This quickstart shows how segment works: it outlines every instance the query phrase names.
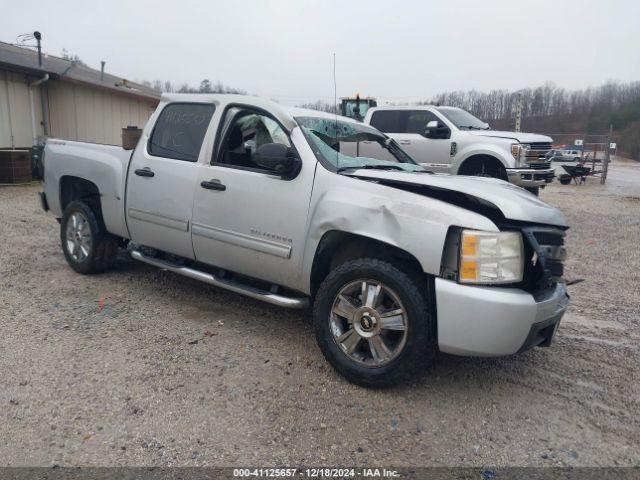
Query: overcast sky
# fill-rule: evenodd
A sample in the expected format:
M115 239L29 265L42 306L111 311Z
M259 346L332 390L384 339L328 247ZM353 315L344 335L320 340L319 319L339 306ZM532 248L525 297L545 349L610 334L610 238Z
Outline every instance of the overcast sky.
M250 1L204 1L184 0L143 2L114 0L97 2L76 0L32 1L0 0L0 40L13 43L17 35L40 30L46 52L59 56L63 47L97 69L103 59L109 72L132 80L159 79L196 85L205 77L292 105L317 99L329 101L333 98L333 52L337 58L337 96L359 93L385 100L409 102L427 98L444 91L477 89L485 91L496 88L516 89L550 82L569 89L582 88L612 80L640 80L640 0L540 0L412 1L394 0Z

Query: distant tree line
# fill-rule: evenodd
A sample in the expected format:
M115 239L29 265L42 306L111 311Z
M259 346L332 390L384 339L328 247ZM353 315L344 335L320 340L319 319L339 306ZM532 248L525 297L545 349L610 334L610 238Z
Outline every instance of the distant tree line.
M212 82L208 79L203 79L198 87L191 86L187 83L182 83L178 85L174 85L171 81L153 80L155 81L143 80L139 83L143 85L161 92L174 93L219 93L242 94L246 94L247 92L243 90L227 86L220 81Z
M312 103L307 103L296 105L301 108L305 108L324 112L333 113L340 113L338 105L334 105L333 103L330 103L320 100Z
M66 48L63 48L61 52L61 58L71 61L83 66L87 66L87 65L77 54L73 54L69 52Z
M522 130L550 134L557 140L564 140L562 134L574 133L579 135L600 134L607 132L611 123L615 132L614 139L618 144L618 150L640 161L640 81L628 83L609 82L601 86L571 91L556 86L548 81L542 86L514 91L500 89L487 92L472 91L455 91L438 94L429 100L420 101L416 104L433 104L459 107L490 123L494 128L512 130L515 126L516 104L519 94L522 99ZM176 85L169 81L142 81L141 83L162 92L195 93L223 93L246 94L244 90L227 86L219 81L214 82L204 78L197 87L184 83ZM332 113L339 112L339 107L331 102L319 100L312 103L306 103L298 106Z
M492 124L495 128L514 129L517 99L520 93L522 100L522 130L552 134L557 139L564 134L573 133L583 135L606 133L612 124L615 133L614 139L619 145L619 150L640 161L640 82L621 83L617 82L609 82L601 86L572 91L557 87L551 83L535 88L529 88L514 92L506 90L494 90L489 92L467 91L457 91L438 94L426 103L459 107Z
M525 131L550 134L558 142L572 141L577 136L604 134L609 131L609 125L613 126L614 132L613 141L618 142L618 151L640 161L640 82L621 83L617 82L609 82L601 86L572 91L557 87L553 83L547 82L543 86L516 91L502 90L493 90L488 92L470 91L453 91L439 94L430 99L413 103L421 105L428 104L459 107L490 123L496 129L514 130L515 124L516 105L519 94L522 99L522 123L521 128ZM338 106L322 101L299 106L323 111L334 112Z
M493 90L487 93L473 90L468 92L458 91L442 93L434 97L427 103L454 106L462 108L487 121L515 118L516 105L518 94L522 96L523 107L522 118L553 116L590 116L596 113L606 112L613 113L629 103L640 98L640 82L624 83L610 82L604 85L580 90L570 91L557 87L549 82L542 86L535 88L528 88L514 92L506 90Z

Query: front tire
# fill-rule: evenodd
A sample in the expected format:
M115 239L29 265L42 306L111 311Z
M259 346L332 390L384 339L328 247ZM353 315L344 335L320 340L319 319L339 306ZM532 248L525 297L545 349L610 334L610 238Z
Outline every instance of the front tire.
M65 209L61 223L60 234L62 249L67 262L72 269L79 273L84 274L98 273L107 270L112 267L116 259L118 250L118 239L107 232L101 219L97 217L95 213L89 205L81 201L72 201Z
M340 374L353 383L366 387L384 387L392 385L425 371L435 355L436 347L433 335L431 310L428 303L428 286L413 278L392 264L378 259L364 258L345 262L330 273L322 283L316 295L314 306L314 327L317 341L326 359Z

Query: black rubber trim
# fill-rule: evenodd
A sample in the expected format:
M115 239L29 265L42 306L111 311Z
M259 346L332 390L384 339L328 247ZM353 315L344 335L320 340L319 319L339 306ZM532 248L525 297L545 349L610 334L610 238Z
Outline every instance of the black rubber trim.
M537 346L542 347L549 347L551 344L559 323L564 313L563 311L547 320L533 324L523 344L517 352L517 353L521 353L532 348Z
M41 207L45 212L49 211L49 207L45 192L38 192L39 197L41 205Z

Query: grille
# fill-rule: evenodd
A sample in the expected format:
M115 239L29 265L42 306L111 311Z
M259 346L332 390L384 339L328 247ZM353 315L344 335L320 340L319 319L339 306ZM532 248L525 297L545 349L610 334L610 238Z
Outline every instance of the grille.
M521 230L527 246L528 260L525 269L525 280L528 284L529 289L534 292L555 286L556 283L561 280L564 272L564 261L566 257L566 251L564 245L565 232L559 229L550 227L526 227Z
M554 230L533 230L533 234L536 240L539 244L544 245L560 246L564 245L564 231Z
M547 142L535 142L529 144L530 148L525 154L526 159L530 161L537 159L544 159L546 154L550 151L552 147L551 143Z
M533 169L542 170L551 168L551 162L532 162L534 163L529 163L529 168Z
M543 150L547 151L551 149L552 146L550 142L535 142L528 144L530 145L532 150Z

